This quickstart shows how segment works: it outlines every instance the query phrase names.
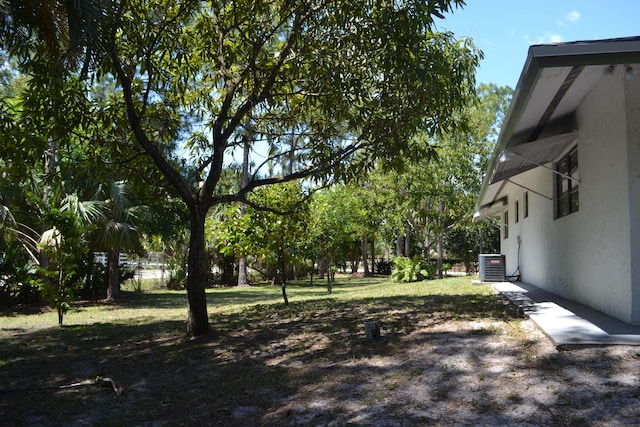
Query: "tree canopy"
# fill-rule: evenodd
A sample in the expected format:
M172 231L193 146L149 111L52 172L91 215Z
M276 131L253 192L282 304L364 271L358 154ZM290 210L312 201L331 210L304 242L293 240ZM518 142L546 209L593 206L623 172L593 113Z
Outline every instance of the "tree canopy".
M245 0L218 2L151 0L105 3L108 7L79 14L78 6L101 4L88 0L71 3L50 0L51 13L25 14L18 2L8 1L4 20L0 22L0 33L45 40L50 52L71 52L54 65L81 80L88 75L105 84L115 83L114 96L99 106L95 98L86 97L95 109L92 114L123 112L130 134L116 141L94 140L94 145L113 144L151 160L164 180L150 179L150 186L168 186L188 209L190 232L187 287L189 335L202 335L209 330L205 293L206 271L204 225L210 206L226 202L241 201L252 204L248 194L257 188L304 178L306 188L356 177L380 163L390 170L406 160L428 156L433 147L417 134L434 135L457 128L461 122L458 113L474 95L474 72L482 54L467 40L457 40L452 33L436 31L434 19L464 4L459 0L407 0L403 1ZM254 162L248 181L236 191L224 192L220 185L223 170L238 147L239 151L249 142ZM25 61L32 61L32 52L15 48L17 37L7 37L5 45ZM290 167L267 168L285 157ZM42 71L32 67L24 70L41 76ZM34 31L21 33L15 29L31 27ZM74 44L72 34L83 35ZM93 37L97 28L101 32L99 40ZM51 114L55 122L61 115Z

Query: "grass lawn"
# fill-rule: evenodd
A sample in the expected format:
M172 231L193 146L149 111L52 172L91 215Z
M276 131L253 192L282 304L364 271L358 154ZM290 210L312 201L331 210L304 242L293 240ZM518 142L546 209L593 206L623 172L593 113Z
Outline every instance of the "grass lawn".
M327 294L325 282L316 279L313 286L307 281L292 282L287 284L287 294L291 303L290 311L294 312L302 308L301 303L313 300L320 304L343 303L350 301L375 300L400 297L407 298L429 295L453 295L480 296L494 294L490 287L473 285L470 277L455 277L440 281L429 281L406 284L393 283L384 278L354 278L348 275L338 276L338 282L331 295ZM124 282L122 299L114 304L99 302L78 302L64 317L65 328L77 329L98 324L126 325L153 325L159 322L177 321L186 323L186 295L184 291L171 291L159 288L158 280L148 279L142 281L142 292L134 292L132 282ZM219 315L248 312L249 308L257 305L268 306L277 311L286 307L278 307L283 301L280 286L264 285L241 288L236 287L211 289L207 290L208 307L212 318L212 325L216 330L216 319ZM53 310L22 315L20 310L6 311L1 318L0 337L6 337L7 333L14 334L52 328L57 324L57 314Z
M24 314L14 311L0 315L0 425L88 425L121 426L228 425L380 425L473 424L481 409L486 416L504 417L505 426L515 420L502 402L511 400L514 407L529 402L525 392L519 390L526 379L538 381L548 373L558 374L559 360L542 335L532 329L507 302L486 285L473 285L468 277L404 284L391 283L382 278L339 277L332 295L327 295L324 284L293 283L288 285L289 306L283 305L279 285L207 290L212 335L194 340L185 339L185 292L155 289L152 283L144 283L143 292L126 291L118 303L79 302L64 318L65 326L58 328L56 312ZM111 378L127 390L119 397L111 389L92 386L58 389L54 388L99 376ZM366 340L363 321L376 318L382 322L382 338ZM502 395L468 395L469 381L489 393L499 382ZM515 363L532 370L526 378L509 379ZM567 420L566 411L550 421ZM549 390L558 400L560 391ZM572 405L560 401L565 409Z

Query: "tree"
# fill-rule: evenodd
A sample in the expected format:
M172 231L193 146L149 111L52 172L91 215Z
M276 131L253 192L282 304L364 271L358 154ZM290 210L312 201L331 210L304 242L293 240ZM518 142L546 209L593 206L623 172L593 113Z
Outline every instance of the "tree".
M472 260L477 260L479 253L484 250L494 251L498 249L498 232L499 228L493 220L477 223L472 222L471 213L479 194L482 181L481 177L486 168L495 144L512 95L512 89L508 87L499 87L493 84L481 84L478 89L478 102L466 109L466 114L470 123L470 131L458 136L462 138L458 144L473 155L458 155L458 160L454 163L458 185L455 209L458 220L450 226L445 239L448 250L463 261L469 272Z
M0 38L4 47L13 55L19 56L23 59L33 59L35 51L37 57L45 56L54 67L63 66L70 69L82 68L82 74L86 74L91 64L95 62L103 51L102 37L108 30L114 10L115 2L90 0L78 0L71 2L60 0L2 0L0 4Z
M148 207L144 205L138 205L132 200L130 185L124 181L115 181L110 183L108 192L98 195L103 198L104 214L98 222L96 241L97 248L107 251L107 263L108 277L107 300L113 301L120 296L120 277L119 273L120 263L120 254L122 250L138 251L142 250L142 236L136 225L147 221Z
M307 232L310 246L316 247L328 275L327 284L328 293L332 293L333 279L333 274L335 270L335 263L346 261L353 258L352 253L358 250L358 243L362 235L362 226L361 222L366 214L358 205L358 200L353 189L345 185L337 185L314 194L310 210L313 214Z
M452 112L462 107L473 89L473 71L479 56L467 42L456 42L450 33L432 33L433 16L450 9L450 2L379 3L373 8L359 1L331 4L302 1L293 3L240 1L224 5L214 4L208 9L194 9L199 3L171 3L159 8L166 12L161 16L141 1L118 14L120 33L112 32L110 63L122 89L130 125L137 141L175 189L190 211L190 237L187 288L189 313L188 333L195 336L209 331L205 296L204 223L209 207L222 202L247 201L247 193L261 186L307 177L317 179L347 177L366 169L378 159L397 164L399 155L420 154L426 147L415 144L412 135L418 129L436 133L451 123ZM266 137L270 144L290 146L291 136L298 136L295 148L299 161L295 170L259 179L255 172L248 184L234 194L215 195L226 153L240 139L235 137L250 114L256 134ZM161 146L186 129L187 118L204 121L210 133L206 140L198 139L194 169L206 175L200 188L177 171Z
M253 192L249 200L252 206L269 206L269 209L259 209L249 206L244 213L232 206L215 223L209 221L210 229L217 237L216 245L223 254L238 257L246 257L251 254L260 265L263 275L272 279L281 285L284 300L287 305L286 284L289 268L303 261L305 254L304 246L305 240L304 236L308 233L309 204L299 182L289 182L279 185L260 188Z
M83 238L84 230L77 220L77 217L70 212L63 212L54 208L47 213L49 223L54 224L52 228L44 232L40 239L39 246L41 251L47 254L50 263L39 267L45 278L37 281L43 296L57 310L59 326L63 324L63 318L75 297L75 293L81 284L81 278L78 273L84 255L88 249L87 243Z
M242 172L240 186L242 188L248 184L249 176L250 145L248 141L251 136L248 128L246 137L247 141L244 145L243 152ZM246 256L241 256L238 260L238 275L237 284L239 287L248 286L247 271L247 260ZM241 202L240 207L240 214L243 215L246 213L246 205Z
M364 3L358 0L329 3L314 0L278 1L237 0L232 2L154 1L152 6L145 0L120 3L115 13L95 22L95 27L103 29L100 46L86 28L92 22L73 19L87 35L87 43L82 44L86 53L103 46L108 55L97 75L113 74L119 84L129 126L139 149L151 159L189 211L190 234L187 287L188 316L187 333L200 336L209 330L205 293L206 271L204 224L209 208L219 203L248 201L248 194L259 187L309 177L309 184L354 177L380 160L393 168L405 158L423 155L430 148L412 138L418 129L433 135L455 124L453 113L463 107L474 88L474 70L481 56L468 41L456 41L451 33L434 33L434 19L464 3L459 0L444 0ZM217 188L227 154L240 142L241 126L251 116L255 131L254 150L261 144L287 148L271 151L276 156L295 155L294 169L266 174L257 167L247 185L235 192L222 195ZM189 173L180 168L181 160L174 149L177 141L190 151ZM0 29L10 27L13 22L2 21ZM72 7L64 10L72 19Z
M442 276L442 265L447 234L455 231L457 238L469 238L479 244L482 233L487 233L490 228L472 223L472 211L480 189L482 174L486 167L511 95L511 89L483 84L477 90L478 98L460 113L460 119L469 124L463 131L443 133L433 140L437 151L437 160L433 162L419 161L408 166L406 173L399 175L396 179L405 194L407 213L405 217L413 230L421 236L423 256L428 258L432 249L436 248L438 276ZM468 260L477 253L477 247L471 252L465 249L462 259ZM459 244L449 246L456 249L456 254L461 255L458 249L471 243Z
M456 225L448 232L445 239L445 245L452 255L463 262L468 275L473 271L472 263L478 260L479 253L494 253L499 251L499 226L493 220L471 225L467 224Z

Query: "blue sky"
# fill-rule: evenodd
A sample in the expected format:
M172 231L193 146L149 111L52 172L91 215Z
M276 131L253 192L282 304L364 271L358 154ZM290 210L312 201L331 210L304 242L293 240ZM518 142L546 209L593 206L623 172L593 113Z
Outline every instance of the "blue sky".
M475 45L483 51L485 56L476 77L477 83L494 83L500 86L508 86L515 88L526 59L529 45L634 36L640 36L640 1L630 0L466 0L466 6L446 15L446 19L437 23L439 30L447 30L453 32L457 38L469 37L473 39Z

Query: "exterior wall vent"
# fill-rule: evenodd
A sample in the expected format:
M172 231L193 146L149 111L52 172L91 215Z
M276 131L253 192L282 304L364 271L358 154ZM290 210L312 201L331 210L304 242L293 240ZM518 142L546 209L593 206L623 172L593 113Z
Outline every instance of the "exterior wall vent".
M501 282L505 281L505 272L506 268L505 255L497 254L479 254L479 274L481 282Z

